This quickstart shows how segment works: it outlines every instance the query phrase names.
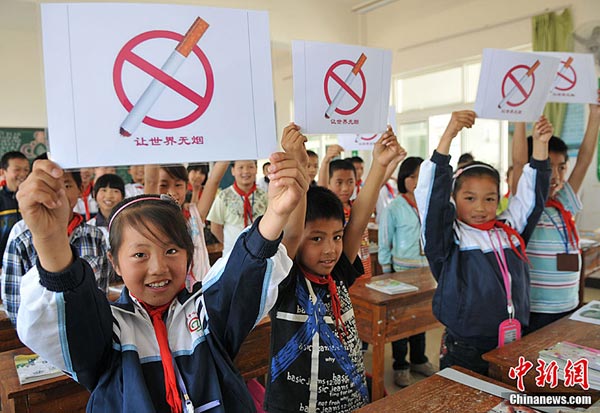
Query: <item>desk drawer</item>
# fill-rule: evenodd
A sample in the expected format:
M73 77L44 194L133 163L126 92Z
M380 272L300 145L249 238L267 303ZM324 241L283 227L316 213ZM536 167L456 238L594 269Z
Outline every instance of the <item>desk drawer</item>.
M423 332L441 325L432 314L431 301L420 301L401 306L395 306L388 309L387 317L386 342L395 340Z
M71 382L62 386L53 388L40 392L32 393L19 397L14 400L15 412L40 413L85 413L86 406L91 394L82 386L75 382Z

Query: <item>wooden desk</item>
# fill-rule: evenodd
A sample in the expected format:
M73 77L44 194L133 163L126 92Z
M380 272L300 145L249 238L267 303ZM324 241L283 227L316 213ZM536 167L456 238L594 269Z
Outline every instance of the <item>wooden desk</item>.
M207 245L207 249L209 256L209 262L211 266L222 256L223 248L223 244L221 243L215 243L217 244L213 244Z
M265 317L250 333L246 338L243 343L238 354L234 360L235 364L245 381L259 377L264 376L268 373L269 365L270 338L271 330L271 323L269 318Z
M600 272L600 243L592 245L587 245L582 248L582 264L580 281L579 298L580 305L583 305L584 301L584 287L588 284L588 280L590 281L589 286L597 288L600 288L600 280L598 276Z
M593 348L600 349L600 326L571 320L567 316L551 324L501 348L496 349L483 355L483 359L489 362L489 373L490 377L508 384L515 386L517 382L507 376L510 368L518 365L519 356L523 356L527 360L533 362L534 366L524 378L525 391L532 393L538 392L549 393L591 394L594 400L598 399L600 392L593 390L585 392L578 387L565 387L560 379L557 388L552 389L548 386L539 389L535 384L537 361L539 351L549 347L560 341L568 341Z
M384 396L384 347L385 343L408 337L441 326L432 314L432 300L437 284L430 272L429 268L423 268L396 273L391 273L367 279L358 279L350 289L350 294L355 314L358 331L361 339L373 345L373 382L372 399L376 400ZM386 278L394 278L417 286L419 290L415 292L394 295L390 295L373 290L365 286L368 281Z
M37 413L48 412L57 413L61 412L68 413L84 413L90 394L85 388L66 376L62 376L32 383L20 385L14 363L14 356L20 354L32 354L31 350L25 347L0 353L0 393L2 408L2 413Z
M486 412L500 403L503 399L436 374L431 376L382 399L372 403L358 410L357 413L381 413L402 411L404 413L439 413ZM504 384L465 369L455 366L454 369L485 381L515 391L510 387Z
M22 347L24 346L20 341L17 335L16 330L12 324L9 317L4 311L0 311L0 352L2 352Z

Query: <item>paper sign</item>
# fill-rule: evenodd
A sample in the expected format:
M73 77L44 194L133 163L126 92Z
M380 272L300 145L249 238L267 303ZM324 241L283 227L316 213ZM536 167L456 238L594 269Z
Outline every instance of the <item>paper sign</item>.
M368 134L338 134L338 142L346 151L351 150L373 150L373 146L381 136L381 133L372 133ZM388 114L388 123L396 134L398 133L396 123L396 111L395 106L390 106Z
M592 54L560 52L535 52L537 54L559 58L560 62L548 99L549 102L575 103L597 103L597 81L595 73L594 58Z
M475 105L475 111L480 118L498 119L512 121L537 121L543 111L552 84L555 78L560 59L553 57L530 53L514 52L495 49L484 49L478 89Z
M298 41L293 41L292 46L294 90L295 123L301 126L306 134L328 133L368 133L385 131L388 110L391 76L391 51L360 46Z
M265 158L276 149L276 140L268 16L266 12L155 4L41 4L50 155L64 168L104 165L161 164L204 161Z

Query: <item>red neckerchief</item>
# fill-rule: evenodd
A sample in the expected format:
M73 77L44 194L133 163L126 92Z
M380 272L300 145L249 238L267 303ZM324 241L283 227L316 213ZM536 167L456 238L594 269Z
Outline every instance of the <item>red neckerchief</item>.
M466 224L472 227L482 230L488 231L494 228L500 228L504 230L507 235L511 248L521 260L529 263L529 260L526 254L525 249L525 242L517 231L508 225L501 221L496 220L492 220L482 224ZM520 246L520 251L514 244L512 240L512 236L514 236L519 240Z
M508 189L504 196L504 198L509 198L510 194L510 189Z
M191 219L191 214L189 210L190 209L184 208L186 209L182 209L182 212L187 222L188 221Z
M93 183L90 183L87 188L86 187L82 193L82 199L84 204L86 221L87 221L91 218L90 214L88 202L88 198L92 191L93 187Z
M560 201L556 199L548 199L545 205L547 207L552 207L558 210L561 216L568 234L569 240L572 245L576 250L578 248L579 238L574 219L573 215L567 210L564 207Z
M385 185L391 198L394 198L394 191L392 185L386 182Z
M246 193L240 189L236 182L234 182L233 187L235 191L238 195L242 196L244 204L244 226L247 226L249 222L252 223L253 221L252 206L250 202L250 196L257 188L256 183L254 183L250 190Z
M182 403L179 394L175 372L173 365L172 355L169 347L167 330L163 319L163 315L169 307L171 302L158 307L151 306L141 301L139 301L150 315L158 343L163 369L165 384L166 396L166 400L171 409L171 413L182 413Z
M0 187L4 187L8 184L7 183L5 179L1 181L0 182Z
M363 183L362 179L359 179L356 183L356 194L358 195L361 189L362 181Z
M75 213L74 213L72 218L68 225L67 232L68 236L70 237L73 232L83 221L83 216L79 214Z
M336 330L341 341L343 342L343 338L339 330L339 325L341 325L344 332L344 334L348 334L346 328L342 320L341 311L341 306L336 284L330 273L325 277L319 276L308 272L301 267L300 268L306 279L316 284L323 285L327 285L331 298L331 307L333 315L335 320Z
M418 212L418 208L416 203L412 200L404 193L401 194L406 201L414 210Z

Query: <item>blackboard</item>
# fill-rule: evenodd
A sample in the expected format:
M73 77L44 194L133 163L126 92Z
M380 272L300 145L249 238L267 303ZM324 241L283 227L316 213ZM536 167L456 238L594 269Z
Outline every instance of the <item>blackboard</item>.
M0 128L0 156L9 151L19 151L26 155L27 158L31 160L43 153L47 151L47 147L46 134L44 128Z

